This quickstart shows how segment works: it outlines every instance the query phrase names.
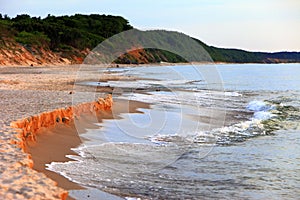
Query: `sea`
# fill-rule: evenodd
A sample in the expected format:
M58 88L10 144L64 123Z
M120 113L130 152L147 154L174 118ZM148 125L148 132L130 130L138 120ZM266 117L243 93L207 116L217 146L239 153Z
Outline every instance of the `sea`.
M69 193L80 199L237 199L299 199L300 191L300 64L213 64L202 65L184 64L186 65L123 67L99 68L95 74L110 74L113 78L109 81L85 81L76 84L90 88L103 87L114 88L112 93L114 101L138 101L146 103L149 107L137 108L136 112L116 114L115 119L107 119L95 124L98 128L88 129L80 136L83 140L83 144L73 150L79 155L67 155L73 160L68 162L53 162L47 166L48 170L54 171L83 186L89 188L88 192L79 194L77 190ZM118 79L121 75L128 79Z

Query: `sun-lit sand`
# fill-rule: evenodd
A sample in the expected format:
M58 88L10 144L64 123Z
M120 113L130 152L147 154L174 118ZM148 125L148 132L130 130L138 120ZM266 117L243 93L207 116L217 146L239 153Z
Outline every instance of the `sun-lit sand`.
M93 72L86 73L84 78L76 76L80 66L61 66L57 67L0 67L0 106L1 110L0 115L0 125L1 129L0 142L0 154L1 158L0 165L1 174L0 185L0 196L6 199L66 199L69 189L82 189L82 187L55 173L45 170L45 164L54 161L67 161L66 154L75 154L69 149L79 145L81 141L77 133L84 130L75 130L73 121L71 114L75 113L79 116L82 112L94 110L94 111L105 110L98 114L98 119L112 117L111 111L109 111L111 99L96 101L88 104L75 107L75 109L68 113L67 111L72 105L73 86L75 81L86 81L95 78ZM115 105L116 108L114 112L133 112L139 107L146 107L148 106L137 102L132 102L129 110L123 108L121 101ZM102 81L119 78L106 73L99 78ZM100 87L96 90L106 93L110 93L114 88ZM94 107L99 104L99 109ZM84 119L81 123L85 123Z

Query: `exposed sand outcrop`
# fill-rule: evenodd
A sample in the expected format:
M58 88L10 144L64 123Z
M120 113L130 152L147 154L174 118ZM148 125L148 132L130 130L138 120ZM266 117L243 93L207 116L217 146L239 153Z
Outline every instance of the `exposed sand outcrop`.
M95 112L102 110L107 110L111 109L113 103L112 96L108 95L105 99L101 98L94 102L87 103L83 103L75 106L71 106L66 108L58 109L49 112L45 112L38 115L11 122L11 127L16 129L17 134L15 134L15 138L11 138L11 143L16 145L23 150L24 154L27 152L26 147L27 141L36 141L36 135L39 130L43 128L47 128L52 127L59 123L63 123L67 124L75 118L73 117L80 117L80 115L84 113ZM4 173L1 181L7 183L6 185L0 183L3 189L4 188L10 189L11 185L15 183L17 187L12 187L15 189L21 191L20 197L12 196L12 200L15 197L19 198L23 197L24 193L22 190L28 189L33 191L32 193L28 193L25 191L26 198L31 199L64 199L68 196L68 192L60 188L56 187L57 183L49 179L45 179L46 183L43 183L49 185L49 189L45 191L45 188L43 188L43 184L39 186L41 192L41 196L35 193L34 194L34 190L30 189L29 185L35 182L34 179L40 178L40 175L35 175L36 171L31 170L34 164L32 160L30 155L28 154L27 158L21 160L11 167L20 168L23 174L31 174L29 179L24 176L9 174L12 170L7 171L7 174ZM0 190L0 195L6 196L11 193L5 193L4 189ZM22 183L23 188L17 183ZM5 177L7 179L5 182ZM24 180L21 179L24 177Z
M40 47L34 47L26 45L22 45L9 38L3 39L3 43L0 49L0 65L13 66L28 66L33 65L31 66L54 65L61 65L80 64L83 62L84 58L90 51L87 49L83 51L75 50L79 52L76 54L80 54L83 56L78 56L74 53L64 57L63 52L54 52L49 49L45 49Z
M32 116L27 118L11 122L11 127L16 128L19 133L19 138L21 138L21 142L18 140L12 140L12 143L16 144L26 152L26 141L36 141L36 133L42 128L47 128L52 127L59 123L65 123L67 124L76 117L80 117L82 113L92 112L96 112L100 110L107 110L111 109L113 103L112 96L108 95L105 99L101 98L94 102L84 103L75 106L71 106L66 108L57 109L53 111L49 112L45 112L40 114L36 116Z
M34 165L32 158L33 157L24 151L26 146L24 141L30 141L36 138L33 133L39 129L47 129L58 124L67 128L64 124L72 121L71 113L78 115L85 111L106 108L112 103L106 104L100 100L99 102L89 103L71 107L72 103L73 86L79 66L73 66L39 67L0 67L0 166L0 199L16 199L20 200L25 199L47 200L54 199L65 199L67 195L67 190L58 187L56 182L52 180L44 174L33 169ZM20 118L19 122L23 121L23 123L11 123L15 127L21 127L17 129L10 126L10 122L15 121ZM91 72L90 77L83 77L89 79L95 77L95 74ZM60 119L60 123L55 122L57 115ZM45 119L48 123L42 123ZM64 116L64 123L61 122Z

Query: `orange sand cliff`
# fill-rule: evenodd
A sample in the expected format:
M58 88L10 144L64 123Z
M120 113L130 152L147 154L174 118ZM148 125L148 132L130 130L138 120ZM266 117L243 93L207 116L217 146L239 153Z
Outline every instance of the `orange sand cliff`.
M88 54L90 50L88 49L83 50L79 51L80 50L76 50L69 56L63 56L63 52L54 52L47 48L38 47L22 45L9 38L4 38L3 43L0 49L0 65L9 66L29 66L31 65L35 66L54 65L59 65L82 64L84 57ZM82 56L75 56L79 54Z
M40 129L45 128L54 127L56 124L61 123L67 124L74 120L74 117L80 117L81 114L86 113L91 113L96 112L102 110L110 110L113 104L112 96L108 95L105 99L101 98L94 102L87 103L83 103L75 106L71 106L66 108L57 109L53 111L49 112L45 112L38 115L11 122L10 126L17 129L18 136L21 140L17 138L11 140L11 143L16 145L21 148L26 153L26 148L27 141L36 141L36 134ZM61 199L66 199L68 195L68 191L64 191L59 195ZM31 168L33 167L33 163L29 154L29 159L32 161L27 165Z

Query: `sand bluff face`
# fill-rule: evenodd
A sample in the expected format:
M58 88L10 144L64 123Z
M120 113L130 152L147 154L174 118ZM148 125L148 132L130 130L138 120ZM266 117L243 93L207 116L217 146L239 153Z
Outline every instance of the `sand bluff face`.
M36 135L39 130L43 128L49 128L54 126L59 123L69 124L75 117L78 118L84 113L96 113L101 110L110 110L113 104L113 100L111 95L109 95L105 98L100 98L96 101L92 102L84 103L78 105L65 108L57 109L50 112L45 112L38 115L11 122L11 127L16 129L19 134L16 136L22 140L12 139L10 143L15 144L19 147L25 152L27 152L26 147L27 149L26 142L31 141L36 142ZM59 194L61 199L66 199L68 195L68 191L64 191ZM28 167L33 168L33 162L28 163ZM31 159L31 155L28 155L28 158Z

